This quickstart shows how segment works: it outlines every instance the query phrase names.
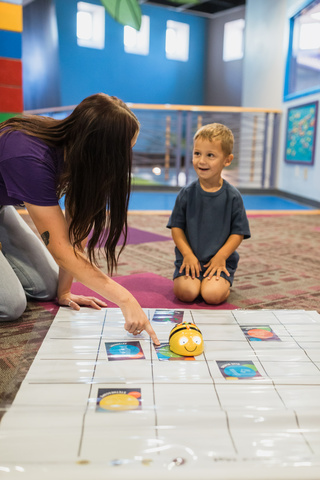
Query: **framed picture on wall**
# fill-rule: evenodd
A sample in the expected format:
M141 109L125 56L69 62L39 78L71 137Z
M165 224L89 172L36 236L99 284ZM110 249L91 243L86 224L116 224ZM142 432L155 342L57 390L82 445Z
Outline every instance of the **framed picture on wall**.
M313 165L314 161L317 120L318 106L318 100L310 103L292 107L288 109L285 148L285 161L288 163L307 165Z

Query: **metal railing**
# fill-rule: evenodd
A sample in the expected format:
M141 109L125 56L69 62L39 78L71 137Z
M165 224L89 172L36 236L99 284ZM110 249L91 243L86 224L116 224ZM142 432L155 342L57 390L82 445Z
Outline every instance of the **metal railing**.
M241 188L263 189L276 187L276 177L278 153L278 143L281 111L272 109L232 107L139 104L127 103L139 119L141 126L140 134L133 151L133 169L134 181L136 185L146 185L151 187L156 185L181 186L188 184L196 177L192 167L192 153L193 137L197 129L203 125L216 122L225 124L232 130L235 138L234 152L234 159L231 165L224 170L223 176L235 186ZM75 106L68 106L29 111L23 112L63 118L72 112Z

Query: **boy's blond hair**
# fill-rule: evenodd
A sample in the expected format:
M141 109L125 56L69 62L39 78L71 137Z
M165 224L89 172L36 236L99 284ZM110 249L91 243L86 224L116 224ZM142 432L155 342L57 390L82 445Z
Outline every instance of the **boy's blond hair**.
M194 137L194 141L200 138L201 139L209 140L211 143L215 138L221 142L221 148L225 155L229 155L232 154L234 141L234 137L232 132L229 128L222 124L217 123L208 124L203 126L195 133Z

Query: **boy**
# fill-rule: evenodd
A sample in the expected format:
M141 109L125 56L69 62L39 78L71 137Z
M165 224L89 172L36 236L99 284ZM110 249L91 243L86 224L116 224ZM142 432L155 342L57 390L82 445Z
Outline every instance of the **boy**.
M231 130L222 124L214 123L201 127L194 136L193 164L198 179L180 191L167 226L172 229L172 236L176 246L175 251L174 293L182 302L193 302L200 294L205 302L209 304L220 304L228 298L239 259L239 254L235 251L244 238L250 238L249 225L241 196L238 190L221 177L223 168L229 166L234 158L232 153L234 139Z

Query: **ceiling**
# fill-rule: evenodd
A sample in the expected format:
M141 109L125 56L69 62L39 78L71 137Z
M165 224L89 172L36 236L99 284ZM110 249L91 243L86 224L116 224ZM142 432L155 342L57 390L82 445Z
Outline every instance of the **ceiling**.
M178 12L197 14L203 16L207 16L209 17L215 14L234 8L244 6L247 0L198 0L196 4L192 4L188 3L183 4L177 2L166 0L139 0L140 5L147 4L165 7L172 9Z
M197 0L196 4L185 3L177 2L166 0L138 0L140 5L145 4L160 6L172 9L178 12L189 13L210 17L212 15L234 8L243 6L246 4L246 0ZM22 0L22 5L25 6L35 0Z

